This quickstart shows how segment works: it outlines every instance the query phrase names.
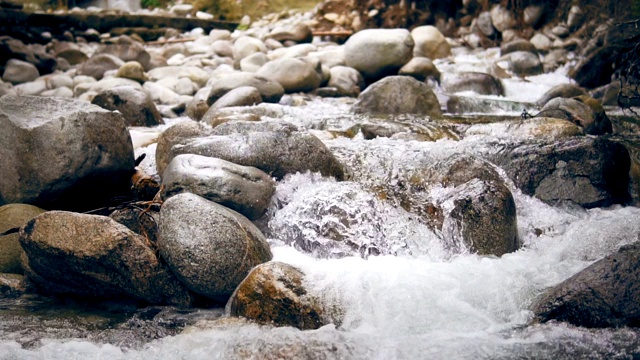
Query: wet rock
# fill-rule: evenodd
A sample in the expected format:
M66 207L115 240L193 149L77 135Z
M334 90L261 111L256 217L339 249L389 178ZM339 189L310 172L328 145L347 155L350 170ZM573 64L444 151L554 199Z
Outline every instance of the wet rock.
M551 100L555 98L572 98L578 96L587 94L585 90L581 87L573 84L560 84L553 87L543 94L541 98L537 102L538 106L543 106L547 104Z
M441 115L440 106L436 97L432 90L426 84L406 76L391 76L383 79L371 85L360 94L357 101L353 106L353 111L357 113L405 114L416 114L427 115L433 117L437 117Z
M470 136L476 135L509 138L518 138L527 140L533 138L540 139L544 138L557 139L567 138L585 135L582 128L572 123L562 119L540 117L536 117L522 121L515 122L512 120L482 124L476 124L472 125L465 131L465 135Z
M516 21L511 11L507 9L503 6L499 4L495 4L491 9L490 13L493 25L499 32L503 32L506 30L514 28L516 25Z
M210 77L208 72L199 67L193 66L167 66L163 67L158 67L146 72L150 81L158 81L164 78L171 77L177 77L179 78L183 77L188 78L199 86L205 86Z
M188 192L198 195L237 211L253 221L263 215L275 190L275 183L267 174L255 168L242 166L220 159L195 155L186 154L176 156L169 164L163 174L162 198L166 199L179 193Z
M230 91L241 86L251 86L257 88L264 102L276 103L280 100L284 93L284 89L282 85L276 81L265 78L256 74L243 72L238 72L222 76L211 83L211 90L208 97L207 102L210 105L217 101L217 100Z
M3 130L0 134L0 203L29 203L48 208L80 208L89 209L116 195L126 194L134 165L133 151L130 136L121 115L81 101L23 96L3 96L0 100L0 126Z
M77 75L85 75L90 76L98 80L102 79L105 73L110 70L116 70L120 68L125 62L113 55L107 54L96 54L89 59L83 63L77 69Z
M147 244L151 244L152 248L156 246L158 237L158 230L159 212L158 208L151 206L143 208L135 206L126 206L112 212L108 217L125 226L131 231L144 237Z
M611 123L599 102L596 100L585 95L582 95L577 97L569 99L565 98L557 97L548 101L538 114L537 116L553 117L568 120L584 128L586 134L599 135L606 133L610 133L612 129ZM580 97L584 101L579 101Z
M95 298L132 298L154 304L166 304L189 305L193 299L185 288L155 254L154 250L145 243L145 238L132 232L124 226L107 217L58 211L51 211L38 216L29 222L20 232L20 242L26 254L25 271L29 279L40 289L48 293Z
M640 309L637 299L640 295L636 280L640 273L637 259L640 254L640 243L636 242L622 247L616 252L596 262L568 279L546 291L532 306L536 321L543 322L554 320L571 323L577 326L593 328L636 326L640 320Z
M169 157L171 148L175 145L186 141L191 138L206 136L213 134L211 127L202 123L194 121L188 121L173 125L161 133L157 141L156 154L156 163L158 174L162 174L170 161Z
M123 86L114 88L100 92L93 98L92 103L108 110L114 111L116 110L120 112L124 118L127 126L145 126L150 127L165 123L162 118L151 98L145 92L135 88Z
M272 256L269 246L261 232L249 221L239 214L220 205L193 194L185 193L170 197L163 205L161 210L159 247L160 253L180 280L195 292L216 301L225 302L253 267L270 260Z
M10 230L22 227L30 220L36 216L46 211L35 206L24 204L9 204L0 207L0 234ZM0 237L0 273L8 273L23 274L20 257L23 252L18 240L19 236L18 231ZM0 294L3 292L0 289Z
M151 58L148 52L145 50L143 45L137 42L131 40L126 43L112 44L104 44L99 47L94 55L105 54L109 54L114 56L125 62L134 61L140 63L144 69L149 69L149 66Z
M266 53L267 49L264 43L260 40L256 38L248 36L242 36L235 40L233 47L233 57L237 62L248 56L255 53L259 52Z
M414 45L414 41L410 33L404 29L367 29L358 32L351 36L344 46L345 57L346 65L357 70L367 79L377 79L392 74L396 74L399 69L411 59Z
M216 135L193 139L172 146L169 154L168 161L180 154L195 154L223 159L241 165L255 167L277 178L281 178L288 173L304 172L308 171L321 173L326 176L333 176L339 179L344 179L344 172L342 166L320 140L307 132L299 131L286 127L275 130L268 130L261 126L261 122L234 122L217 126L213 131ZM163 167L158 161L158 169Z
M480 98L474 95L449 95L446 104L447 112L454 114L466 114L470 113L489 114L502 111L513 112L520 112L524 109L530 109L535 107L535 105L531 103L526 103L500 98Z
M500 47L500 57L517 51L523 51L532 53L537 54L537 50L533 44L529 41L522 39L517 39L507 43L503 43Z
M327 324L324 318L324 312L318 304L318 300L309 294L303 283L305 274L297 268L281 262L269 262L255 267L238 287L227 303L225 311L229 316L238 316L253 320L263 324L269 324L277 326L291 326L303 330L312 330Z
M19 297L23 295L27 292L28 288L26 278L22 275L10 273L0 273L0 298L8 298Z
M321 76L310 62L294 58L283 58L268 62L259 69L256 74L279 83L284 89L286 93L301 92L308 92L317 89L321 82Z
M414 57L406 64L399 70L398 74L410 76L414 78L419 81L424 81L429 78L434 79L439 82L440 80L440 73L431 60L425 57Z
M143 83L148 80L143 67L140 63L133 61L129 61L122 65L118 70L116 77L126 78Z
M3 81L8 82L15 84L28 82L33 81L40 75L36 67L32 64L28 62L15 59L11 59L5 64L4 72L2 78Z
M296 23L291 29L287 29L275 30L266 36L265 39L272 39L278 41L282 43L286 41L292 41L298 43L310 43L313 39L313 35L311 29L306 25L302 23Z
M211 106L202 118L203 122L210 124L215 117L219 109L227 107L242 106L251 106L262 103L262 99L259 92L256 88L249 86L241 86L228 92L217 100Z
M447 57L451 55L451 48L445 37L442 34L436 27L429 25L425 26L420 26L415 28L411 31L411 35L415 43L413 50L413 57L426 57L433 60Z
M364 79L358 71L350 67L342 66L335 66L330 69L330 78L327 85L336 89L336 95L341 96L356 97L360 94L361 90L365 85Z
M628 185L630 161L628 152L622 145L603 138L576 137L553 142L549 144L531 143L525 142L508 146L500 154L491 156L491 161L502 167L518 188L528 195L535 196L544 202L552 204L561 201L571 201L587 208L609 205L615 203L624 203L628 198L627 184Z
M536 75L543 73L543 65L538 55L527 51L516 51L508 54L510 69L515 75L522 77Z
M442 88L448 93L454 93L466 91L472 91L482 95L497 95L504 96L504 89L500 80L489 74L477 72L463 72L459 73L453 73L445 74L442 79Z
M240 69L245 72L256 72L265 64L270 60L264 53L259 52L248 56L240 60Z

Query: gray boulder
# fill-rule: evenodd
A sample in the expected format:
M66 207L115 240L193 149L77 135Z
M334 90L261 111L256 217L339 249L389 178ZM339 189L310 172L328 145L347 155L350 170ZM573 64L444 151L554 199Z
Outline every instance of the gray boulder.
M358 71L352 68L344 66L335 66L330 69L330 77L327 86L335 88L338 96L356 97L360 94L361 90L365 86L364 79Z
M105 216L90 215L59 211L50 211L31 220L20 232L20 242L26 254L24 266L26 275L40 289L47 293L94 298L131 298L155 304L191 305L192 297L187 290L157 256L154 250L143 236L134 233L124 226Z
M263 215L275 190L275 183L267 174L255 168L238 165L221 159L189 154L183 154L175 157L169 164L162 177L162 198L166 199L179 193L188 192L198 195L237 211L251 220L255 220Z
M536 103L540 106L544 106L551 100L555 98L571 98L582 95L587 95L585 89L577 85L571 84L560 84L553 87L546 92L541 97Z
M238 287L229 300L225 310L227 315L244 317L262 324L281 326L291 326L303 330L309 330L316 329L329 323L325 318L324 310L319 306L319 301L306 290L303 282L305 275L302 271L295 267L281 262L267 262L254 268Z
M90 76L98 80L102 79L104 75L107 71L119 69L125 62L113 55L107 54L97 54L94 55L77 68L77 75L83 75Z
M194 292L216 301L226 302L236 288L254 266L271 260L272 256L269 246L261 232L248 220L239 214L220 205L193 194L183 193L170 198L162 205L159 224L160 236L158 244L161 255L181 281Z
M516 51L508 54L510 69L514 74L521 77L528 76L537 75L543 73L543 65L538 55L528 51Z
M433 60L447 57L451 55L451 47L441 32L436 27L429 25L421 26L415 28L411 31L411 35L415 43L413 54L414 57L426 57Z
M282 85L276 81L268 79L253 73L239 72L223 75L211 84L211 90L207 100L207 104L211 105L231 90L243 86L249 86L257 88L264 102L278 103L285 91Z
M503 168L507 174L524 193L536 197L545 202L552 204L562 201L570 201L589 208L609 205L615 203L624 203L629 197L627 189L630 163L629 153L622 145L603 138L575 137L557 141L549 144L529 143L514 144L506 148L497 155L490 156L492 161Z
M399 70L398 74L401 75L411 76L412 77L419 81L424 81L428 78L431 78L439 82L441 74L430 59L425 57L414 57L406 64Z
M351 67L359 71L365 78L376 80L388 75L396 74L399 69L411 59L414 45L414 41L409 32L405 29L367 29L358 32L351 36L344 45L345 59L347 66Z
M266 53L267 49L265 45L261 40L254 37L248 36L241 36L234 41L233 48L233 58L238 61L254 53L259 52Z
M446 93L454 93L466 91L472 91L482 95L504 95L504 89L500 80L490 74L478 72L463 72L459 73L448 73L443 76L441 84Z
M255 74L277 82L283 87L286 93L301 92L307 92L317 89L322 80L321 76L311 62L302 60L297 58L282 58L265 63Z
M213 126L218 114L218 110L226 107L247 106L257 105L263 102L259 92L256 88L249 86L242 86L228 92L209 107L206 113L202 116L201 121L202 121Z
M152 100L145 92L135 88L123 86L105 90L99 93L93 98L92 103L105 109L113 111L118 110L123 116L127 126L155 126L164 123L163 119Z
M383 79L371 85L360 94L357 101L353 106L353 111L357 113L405 114L416 114L427 115L433 117L437 117L441 116L441 112L439 103L433 91L424 83L418 81L413 78L405 76L391 76Z
M0 207L0 233L6 232L12 229L19 228L23 226L30 220L36 216L46 211L35 206L24 204L8 204ZM17 231L0 237L0 273L10 273L23 274L20 257L23 251L19 243L19 235Z
M549 100L537 115L538 116L553 117L568 120L583 128L587 134L598 135L612 132L612 125L604 110L598 101L585 95L570 99L558 97Z
M4 72L2 78L3 81L15 84L24 83L28 82L33 81L40 75L36 66L28 62L15 59L10 59L6 64L4 68Z
M0 100L0 142L0 203L28 203L47 208L68 208L89 209L117 195L127 194L134 165L132 142L122 115L85 102L67 99L47 98L24 96L3 96Z
M195 121L188 121L175 124L162 132L158 138L155 157L158 174L163 174L167 166L171 159L169 158L171 149L174 145L185 142L192 138L208 136L213 134L211 127L203 123Z
M536 300L532 307L537 322L546 322L552 320L570 323L577 326L593 328L636 326L640 321L640 304L637 300L640 296L640 288L637 281L640 271L638 260L640 256L640 241L622 247L616 252L594 263L570 278L544 292L541 297Z
M288 173L304 172L308 171L321 173L326 176L332 176L340 180L344 178L344 169L334 156L318 138L305 131L297 131L294 127L282 126L278 129L267 129L259 122L238 121L217 126L212 132L216 135L185 140L172 146L165 160L169 161L179 154L195 154L223 159L244 166L253 166L277 178L281 178ZM167 166L158 162L158 169Z

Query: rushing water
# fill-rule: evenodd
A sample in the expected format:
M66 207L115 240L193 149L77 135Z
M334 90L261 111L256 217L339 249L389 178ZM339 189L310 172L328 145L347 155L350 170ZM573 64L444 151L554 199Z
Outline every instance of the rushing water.
M222 316L220 309L184 311L159 307L142 309L102 306L99 310L37 297L0 302L0 360L15 359L339 359L627 359L640 357L640 332L630 328L591 330L554 322L531 325L530 303L545 289L564 280L623 245L640 240L640 208L619 206L588 210L567 205L550 206L522 193L508 182L516 203L521 250L496 258L448 250L433 231L403 209L367 190L380 181L392 185L396 175L415 162L435 164L454 154L485 154L495 150L495 144L518 137L501 126L490 126L478 135L464 135L469 126L452 121L444 125L408 117L394 119L411 131L427 132L441 139L433 143L391 139L368 139L341 137L367 118L348 114L349 100L313 100L299 107L273 110L277 116L317 133L342 161L350 165L352 181L338 182L312 174L290 175L279 183L266 221L260 225L269 236L275 259L300 267L306 275L306 286L328 306L342 309L342 323L310 331L262 326L235 319L203 321L181 333L182 325ZM552 85L567 81L563 70L526 80L506 80L507 99L531 104ZM497 56L496 49L477 54L458 54L455 63L439 63L439 67L486 71L486 63ZM378 249L379 255L363 252L355 257L345 243L352 239ZM303 237L313 252L297 251L301 246L292 239ZM333 217L335 210L349 216L350 224L342 224ZM436 196L445 189L434 187L429 196ZM514 115L512 111L493 111L494 115ZM344 241L328 240L327 233ZM146 166L153 168L153 161L146 160ZM139 151L154 150L152 145Z

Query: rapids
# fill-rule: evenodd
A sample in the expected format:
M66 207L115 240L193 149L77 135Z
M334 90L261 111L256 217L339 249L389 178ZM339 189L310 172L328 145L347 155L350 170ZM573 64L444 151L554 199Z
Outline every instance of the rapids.
M342 309L342 323L310 331L256 325L241 320L203 321L181 332L181 325L221 317L220 309L185 312L159 307L147 311L102 309L100 313L77 304L53 304L37 299L3 300L0 304L0 359L279 359L585 359L635 359L640 353L640 332L631 328L592 330L559 323L531 324L530 304L543 290L562 281L624 245L640 240L640 208L616 206L586 210L567 205L550 206L522 193L507 181L516 203L519 235L523 248L499 258L452 251L439 242L439 237L403 209L380 200L363 189L369 180L377 178L392 182L394 172L403 171L403 159L419 157L436 162L456 153L475 154L499 151L495 146L507 135L499 127L482 136L468 136L461 140L447 135L432 143L390 139L369 140L340 137L366 118L348 113L351 100L313 98L298 106L283 109L280 117L300 127L315 130L344 163L378 161L386 167L370 163L352 168L354 181L338 182L311 174L291 175L280 181L266 220L260 226L268 234L275 260L295 265L306 273L306 287L319 294L327 305ZM520 80L505 80L507 100L531 105L551 86L568 81L563 67L556 72ZM458 53L453 61L435 63L443 72L449 69L486 71L489 62L499 57L497 48L481 52ZM366 243L381 250L378 255L352 256L339 244L329 248L321 230L329 226L343 239L364 238ZM408 117L394 119L412 129L456 133L464 130L469 124L441 124ZM283 231L293 231L301 224L315 251L303 253L284 238ZM332 223L330 212L318 217L324 210L338 207L354 219L348 228ZM519 115L521 110L493 110L488 115ZM153 151L153 145L139 148L136 152ZM151 155L142 165L154 168ZM359 157L364 151L372 155L364 160ZM31 329L35 327L48 327L46 332ZM436 188L432 196L445 189Z

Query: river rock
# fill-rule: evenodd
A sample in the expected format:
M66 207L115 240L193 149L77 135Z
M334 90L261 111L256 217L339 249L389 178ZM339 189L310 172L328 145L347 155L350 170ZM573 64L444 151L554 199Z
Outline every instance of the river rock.
M102 79L105 73L110 70L116 70L120 68L125 62L113 55L107 54L95 54L81 65L77 69L77 75L85 75L90 76L98 80Z
M414 41L410 33L405 29L367 29L358 32L351 36L344 45L345 59L347 66L351 67L357 70L367 79L377 79L392 74L396 74L399 69L411 59L414 45Z
M41 76L52 72L56 69L57 63L54 57L46 52L44 47L38 44L25 45L22 41L4 36L0 38L0 66L4 66L9 59L14 59L26 61L36 66Z
M322 79L321 76L310 62L295 58L283 58L268 62L259 69L256 74L279 83L284 89L286 93L301 92L308 92L318 88Z
M15 84L28 82L33 81L40 76L36 66L28 62L15 59L11 59L5 64L4 72L2 78L3 81L8 82Z
M443 76L442 81L442 88L448 93L454 93L468 91L472 91L482 95L495 95L504 96L504 89L500 80L489 74L477 72L463 72L459 73L448 73Z
M254 53L259 52L266 53L267 49L265 45L261 40L254 37L248 36L242 36L235 40L233 47L233 56L234 60L239 61L244 58Z
M429 58L423 57L414 57L406 64L399 70L398 74L401 75L411 76L412 77L419 81L424 81L429 78L431 78L439 82L440 80L440 73L433 63Z
M120 78L106 78L96 82L84 82L79 84L74 87L74 97L79 98L83 94L88 93L92 93L96 94L113 88L120 87L131 87L135 89L141 90L143 89L139 82L130 79Z
M240 69L245 72L256 72L265 64L269 61L269 59L266 54L262 53L263 52L259 52L250 55L240 60Z
M490 13L493 25L499 32L503 32L506 30L514 28L516 25L516 21L511 11L499 4L495 4L491 9Z
M141 235L146 238L147 243L157 244L158 234L159 207L151 206L146 207L129 206L118 209L109 214L109 218L125 226L130 230L137 234ZM156 193L160 185L155 189ZM150 196L151 200L154 196ZM149 199L148 196L145 200Z
M88 59L87 54L81 49L79 45L73 42L61 41L53 40L51 44L53 48L53 52L57 58L62 58L68 61L70 65L77 65L82 63Z
M21 275L17 274L9 273L0 273L0 298L14 298L19 297L25 294L28 290L28 284L25 277Z
M304 131L297 131L294 127L285 125L270 129L264 126L263 122L247 122L226 123L218 126L212 130L216 135L187 140L171 147L167 159L169 161L174 157L180 154L195 154L223 159L241 165L255 167L279 179L287 174L306 171L319 172L326 176L332 176L341 181L344 177L344 171L342 166L333 155L318 138ZM158 169L162 169L164 165L158 162Z
M40 95L40 96L47 97L68 98L73 98L73 91L70 89L65 87L61 87L59 88L43 91Z
M411 35L415 43L413 50L413 55L416 57L426 57L433 60L447 57L451 55L451 47L444 36L436 27L429 25L425 26L420 26L415 28L411 31Z
M179 193L188 192L198 195L237 211L253 221L263 215L275 190L275 183L267 174L255 168L238 165L221 159L188 154L176 156L169 164L162 176L162 198L166 199Z
M46 211L35 206L24 204L8 204L0 207L0 234L12 229L22 227L30 220L36 216ZM23 252L18 240L19 235L17 230L16 232L2 236L0 236L0 273L8 273L23 274L20 257Z
M158 67L146 72L150 81L158 81L164 78L171 77L177 77L179 78L184 77L188 78L199 86L202 87L206 85L210 77L209 73L201 68L196 66L167 66L163 67Z
M148 80L143 67L141 64L135 61L129 61L122 65L118 70L116 77L126 78L143 83Z
M230 91L220 98L214 103L211 106L202 118L203 122L210 124L215 117L219 109L226 107L241 106L251 106L262 103L262 99L259 92L256 88L249 86L241 86Z
M17 95L26 96L40 96L43 92L48 90L47 84L44 78L41 77L34 81L25 83L18 84L12 87L13 92Z
M548 52L551 48L552 44L550 39L545 35L541 33L537 33L530 39L530 43L535 47L535 49L541 52Z
M585 95L582 95L575 98L570 99L558 97L552 99L546 103L537 116L555 117L568 120L584 128L586 134L599 135L612 132L612 125L604 110L598 101ZM584 99L584 102L577 99L579 98Z
M224 311L231 316L238 316L253 320L259 323L280 326L291 326L303 330L310 330L319 328L327 323L324 318L324 312L318 304L318 300L312 296L304 286L303 282L305 275L302 271L295 267L281 262L267 262L254 268L238 287L229 300Z
M4 83L0 78L0 97L4 95L10 94L15 95L15 91L10 83Z
M93 98L92 103L108 110L114 111L116 110L120 112L124 118L127 126L145 126L149 127L164 124L162 117L150 97L144 91L131 87L116 87L111 89L100 92Z
M536 47L529 41L522 39L517 39L510 42L501 44L500 49L500 57L517 51L522 51L529 52L534 54L538 54Z
M272 39L283 43L286 41L292 41L298 43L310 43L313 39L313 35L310 27L302 23L298 23L289 29L275 29L264 38L267 39Z
M193 291L213 300L223 302L227 301L236 288L254 266L271 260L272 256L269 246L261 232L249 221L241 215L216 203L190 193L182 193L168 199L162 206L159 226L160 236L158 243L160 253L177 276L183 282Z
M151 81L147 81L143 85L144 90L151 95L151 99L155 102L160 104L169 105L176 105L180 104L182 100L181 96L172 90L164 86L157 83Z
M207 103L207 99L211 89L210 87L205 87L198 90L194 95L191 101L187 104L186 113L191 119L196 120L201 120L204 115L208 110L209 106Z
M616 252L594 263L570 278L549 289L538 298L532 307L535 317L535 321L542 322L553 320L570 323L577 326L592 328L635 326L640 320L640 308L637 300L640 295L636 280L640 273L640 268L637 260L640 255L640 243L636 242L622 247Z
M171 148L175 145L186 141L187 139L206 136L213 134L212 128L206 124L195 121L188 121L175 124L162 132L158 138L155 156L156 156L156 163L158 174L163 174L166 167L171 159L169 158Z
M555 98L571 98L582 95L588 95L584 88L573 84L560 84L553 87L546 92L541 97L536 103L540 106L544 106L551 100Z
M59 211L51 211L32 219L20 232L20 242L26 254L25 271L29 279L39 288L47 293L94 298L131 298L155 304L189 305L192 301L191 295L157 256L144 237L134 233L124 226L105 216L90 215Z
M488 37L494 36L496 32L492 22L490 12L488 11L484 11L478 15L476 21L476 25L482 34Z
M389 76L371 85L360 94L357 101L353 106L353 111L357 113L403 114L414 114L427 115L433 117L437 117L441 116L441 112L439 103L433 91L424 83L418 81L413 78L405 76Z
M90 208L116 195L126 194L134 165L132 143L122 115L105 110L97 106L76 100L22 96L3 96L0 100L0 142L0 203L31 203L47 208Z
M575 5L573 6L572 6L569 12L567 20L567 25L571 30L575 30L581 26L584 22L585 18L585 11L581 9L579 5Z
M57 74L55 75L50 75L46 77L48 77L48 81L51 87L55 89L55 88L66 87L72 90L74 86L74 82L72 77L66 74Z
M629 197L627 189L630 164L629 154L624 146L604 138L574 137L546 144L525 142L508 146L498 154L491 156L491 161L502 167L517 187L528 195L534 196L545 202L553 204L559 201L570 201L589 208L609 205L615 203L624 203Z
M338 96L356 97L360 94L361 90L365 85L364 79L358 71L350 67L342 66L335 66L330 69L330 77L327 86L335 88Z
M110 54L120 59L124 62L135 61L141 64L144 69L149 69L150 60L151 58L148 52L145 50L143 45L135 41L128 41L127 43L111 44L105 44L100 46L96 51L94 55L105 54Z
M539 22L543 15L545 10L543 5L529 5L524 9L523 14L523 19L526 25L535 27Z
M517 76L523 77L528 76L537 75L543 73L543 65L538 55L527 51L516 51L509 54L508 55L509 62L510 66L510 70Z
M273 103L278 103L285 91L283 87L279 82L265 78L256 74L243 72L237 72L221 76L221 77L212 82L207 104L211 105L228 92L236 88L243 86L251 86L258 89L263 101Z

